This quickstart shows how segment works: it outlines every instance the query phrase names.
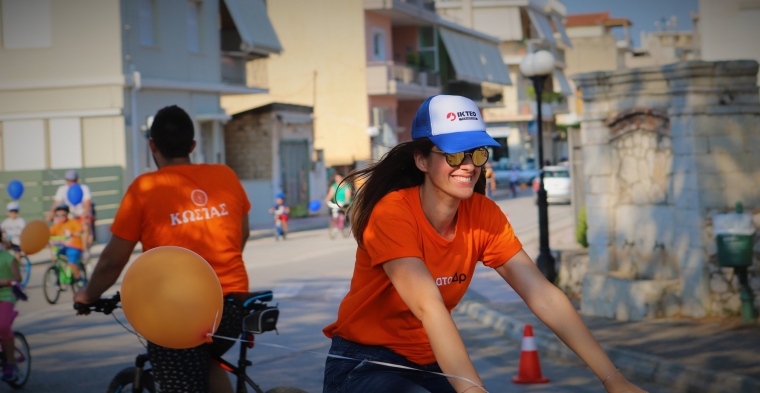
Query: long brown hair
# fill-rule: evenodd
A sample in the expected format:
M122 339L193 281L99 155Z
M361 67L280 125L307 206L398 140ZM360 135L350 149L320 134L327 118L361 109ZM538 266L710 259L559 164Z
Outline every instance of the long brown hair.
M352 171L342 182L350 184L363 183L357 192L350 211L350 218L353 234L360 247L363 242L363 235L374 207L383 197L391 192L424 184L425 174L416 165L414 157L416 151L424 156L428 157L434 145L427 137L412 141L401 143L392 148L381 160L363 169ZM473 190L481 194L485 194L486 181L485 176L485 171L481 169L481 173Z

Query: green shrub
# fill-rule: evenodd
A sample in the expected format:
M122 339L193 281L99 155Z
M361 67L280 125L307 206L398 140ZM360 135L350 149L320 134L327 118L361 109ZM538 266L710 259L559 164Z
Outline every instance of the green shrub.
M587 237L587 232L588 228L587 221L587 209L585 205L581 210L578 216L577 225L575 233L576 238L577 242L585 248L588 248L589 245Z

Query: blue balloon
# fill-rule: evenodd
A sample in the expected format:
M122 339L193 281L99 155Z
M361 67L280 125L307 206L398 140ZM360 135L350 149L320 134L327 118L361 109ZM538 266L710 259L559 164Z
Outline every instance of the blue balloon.
M72 205L77 205L82 202L83 196L83 192L80 184L76 183L69 187L67 194L67 198Z
M321 202L318 200L313 200L309 203L308 208L311 212L316 212L320 210L321 208Z
M20 199L24 191L24 187L22 182L18 180L13 180L8 183L7 187L7 191L10 197L15 200Z

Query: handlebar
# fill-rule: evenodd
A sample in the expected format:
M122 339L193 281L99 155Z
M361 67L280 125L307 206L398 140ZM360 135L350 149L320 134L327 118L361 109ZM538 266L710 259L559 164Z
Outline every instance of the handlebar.
M100 312L106 315L111 314L116 308L120 308L120 294L118 291L115 295L110 298L102 298L91 304L85 304L78 302L74 303L74 309L77 311L77 315L87 315L91 312Z

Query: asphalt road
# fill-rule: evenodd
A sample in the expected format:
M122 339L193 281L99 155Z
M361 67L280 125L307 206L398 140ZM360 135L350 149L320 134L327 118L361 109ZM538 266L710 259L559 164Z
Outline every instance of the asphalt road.
M248 242L244 255L252 289L274 289L281 311L278 334L272 332L257 336L256 346L249 356L254 365L248 374L266 390L281 385L297 386L310 392L321 392L324 357L330 343L320 330L335 319L339 302L349 288L356 246L352 239L329 240L325 229L291 234L286 241L276 242L272 237ZM132 364L136 355L145 351L136 336L128 332L111 317L102 315L74 316L70 292L63 293L59 304L50 306L45 302L40 285L45 266L35 266L28 290L30 301L17 303L20 314L14 327L25 333L32 349L32 373L25 392L104 392L110 380L119 370ZM465 316L455 313L455 319L477 368L491 392L604 392L602 386L589 370L582 366L540 359L545 373L552 383L544 385L514 385L509 378L517 372L519 361L519 346L502 338ZM537 250L537 213L530 196L499 201L529 253L534 255ZM497 297L503 301L520 301L512 291L512 296L503 295L510 290L496 274L483 267L476 275L479 288L492 287L496 289L482 291L482 297ZM569 206L550 206L551 230L559 231L572 224L572 214ZM236 360L236 347L227 354L228 360ZM114 316L126 324L122 313L117 311ZM652 392L666 392L655 387L646 387ZM12 389L0 383L0 391Z

